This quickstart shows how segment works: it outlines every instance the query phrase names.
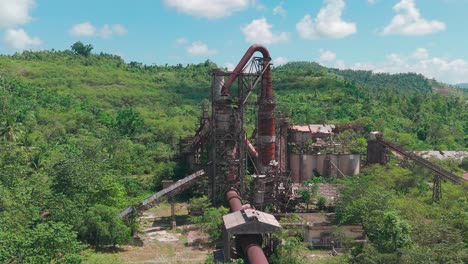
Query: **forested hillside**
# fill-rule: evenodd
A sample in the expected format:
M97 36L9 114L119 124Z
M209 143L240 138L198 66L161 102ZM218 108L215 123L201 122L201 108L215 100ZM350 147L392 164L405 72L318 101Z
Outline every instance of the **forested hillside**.
M209 61L193 65L144 65L134 62L126 63L116 55L83 53L67 50L31 52L0 57L0 262L39 263L54 261L79 262L81 250L88 245L99 247L124 243L129 237L129 228L118 219L117 212L155 190L161 188L161 180L182 177L185 169L175 160L181 139L194 134L202 103L208 98L211 69L217 66ZM285 114L297 124L312 123L355 123L363 127L362 136L373 130L383 131L386 137L411 149L467 149L468 116L466 92L448 96L433 90L433 83L419 74L374 74L370 72L328 69L314 63L297 62L277 67L272 71L278 112ZM251 112L249 120L254 121Z
M438 84L437 91L440 84L429 80L418 74L376 74L366 71L359 71L327 69L315 63L296 62L276 68L273 75L279 110L292 118L295 123L303 124L308 123L356 123L361 125L366 133L375 130L382 131L387 137L412 149L462 149L467 147L468 117L466 106L466 93L453 92L450 97L433 90L432 85Z

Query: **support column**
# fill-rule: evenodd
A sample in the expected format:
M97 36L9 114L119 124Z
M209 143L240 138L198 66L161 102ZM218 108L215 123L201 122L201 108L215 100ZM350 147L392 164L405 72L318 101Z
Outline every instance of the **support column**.
M175 207L175 200L173 196L172 196L168 199L170 200L171 208L171 228L174 230L176 228L176 224Z
M433 179L433 189L432 200L435 202L439 201L442 197L441 180L441 179L440 175L436 174Z

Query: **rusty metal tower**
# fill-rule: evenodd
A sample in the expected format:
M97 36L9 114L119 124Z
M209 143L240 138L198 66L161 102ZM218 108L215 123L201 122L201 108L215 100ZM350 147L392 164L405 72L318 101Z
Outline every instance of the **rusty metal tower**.
M212 110L211 141L209 170L209 196L215 205L224 200L225 193L231 189L235 189L241 196L244 192L244 181L248 156L256 161L258 154L252 144L248 141L246 132L244 128L245 118L245 111L248 99L255 88L263 78L265 71L270 69L270 63L263 58L254 57L244 65L241 71L235 74L236 83L233 83L233 72L227 72L220 69L216 69L212 71L212 89L211 94ZM230 94L223 94L222 89L230 81Z

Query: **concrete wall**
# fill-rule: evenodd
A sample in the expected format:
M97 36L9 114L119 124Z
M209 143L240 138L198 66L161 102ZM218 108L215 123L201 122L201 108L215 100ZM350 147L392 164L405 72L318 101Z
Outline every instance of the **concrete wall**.
M304 242L312 243L317 246L331 246L331 234L336 226L327 225L323 225L317 224L319 225L309 225L305 226L304 235ZM340 226L345 236L355 240L359 240L364 239L364 235L362 227L358 225L348 225L346 226Z

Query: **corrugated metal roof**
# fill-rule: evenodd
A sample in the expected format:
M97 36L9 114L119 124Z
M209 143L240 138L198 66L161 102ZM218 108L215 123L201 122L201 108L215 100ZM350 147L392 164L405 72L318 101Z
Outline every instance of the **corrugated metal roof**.
M329 124L330 125L322 124L309 124L311 125L296 126L292 126L291 129L300 132L319 133L328 134L332 134L332 131L335 127L335 125Z
M267 233L273 232L277 229L281 228L280 224L273 215L252 209L246 209L240 211L234 212L223 216L224 225L229 233L236 234Z

